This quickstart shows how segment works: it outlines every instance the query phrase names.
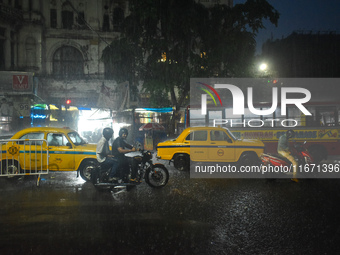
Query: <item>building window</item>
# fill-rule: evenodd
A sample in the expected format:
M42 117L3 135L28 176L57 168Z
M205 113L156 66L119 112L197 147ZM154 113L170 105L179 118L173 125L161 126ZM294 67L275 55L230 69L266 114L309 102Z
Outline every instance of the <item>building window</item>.
M32 0L29 0L29 2L28 6L29 12L31 12L33 8L32 9L33 4Z
M104 7L103 25L103 31L109 31L110 29L109 13L109 8L106 4Z
M61 79L76 79L82 77L84 73L84 62L83 57L80 51L73 47L69 46L63 46L56 51L53 57L53 73L56 78Z
M15 34L12 30L11 32L11 68L14 68L15 64Z
M63 28L66 29L72 29L74 22L74 15L72 7L67 2L63 4L62 9L62 20Z
M114 8L113 13L113 27L115 31L120 31L120 28L122 23L124 19L124 13L123 9L122 9L118 7L116 8Z
M5 70L5 37L6 39L5 35L6 29L1 27L0 28L0 70Z
M77 22L80 27L80 28L84 29L86 24L85 15L85 8L84 3L80 2L82 3L79 3L77 10L78 10L77 13Z
M103 31L108 31L110 30L109 19L109 15L104 15L103 20Z
M15 0L15 8L18 9L22 9L22 7L19 0Z
M55 9L51 9L50 12L50 22L51 28L57 28L57 10Z
M77 21L78 25L83 26L85 25L85 17L84 12L78 12L78 14Z
M5 70L5 60L4 47L5 41L4 39L0 39L0 70Z

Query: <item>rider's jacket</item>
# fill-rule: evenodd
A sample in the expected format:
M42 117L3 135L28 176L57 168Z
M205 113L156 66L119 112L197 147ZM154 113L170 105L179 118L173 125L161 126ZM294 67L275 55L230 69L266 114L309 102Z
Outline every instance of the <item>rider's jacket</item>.
M278 146L277 150L278 152L283 151L289 151L289 144L288 139L286 134L282 134L284 135L281 135L278 142Z
M125 148L131 149L134 147L126 142L122 137L117 137L114 141L112 147L112 153L114 156L115 157L119 159L124 157L124 154L119 152L118 149L120 147L124 149Z
M102 137L97 144L96 151L96 157L99 163L103 163L106 159L107 155L111 154L110 153L109 145L108 142L105 137Z

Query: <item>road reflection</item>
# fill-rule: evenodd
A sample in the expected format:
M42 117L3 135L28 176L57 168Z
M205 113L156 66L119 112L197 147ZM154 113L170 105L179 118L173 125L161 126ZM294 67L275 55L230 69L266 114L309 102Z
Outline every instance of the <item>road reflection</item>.
M340 187L339 180L306 180L298 184L286 179L270 182L260 179L190 179L188 172L181 172L171 169L169 184L161 189L154 189L143 183L130 191L116 192L112 191L98 192L90 182L85 182L74 173L52 173L42 178L40 188L35 185L36 178L28 176L17 179L0 179L0 202L2 206L0 213L0 254L27 254L27 249L32 254L142 254L262 254L268 252L273 254L291 253L303 251L309 254L322 253L333 253L337 251L340 237L336 235L340 212L339 201ZM287 242L290 247L287 251Z

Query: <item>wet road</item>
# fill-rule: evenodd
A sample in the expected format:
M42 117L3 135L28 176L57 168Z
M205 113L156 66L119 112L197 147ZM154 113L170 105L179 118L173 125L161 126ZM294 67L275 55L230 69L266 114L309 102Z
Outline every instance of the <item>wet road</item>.
M20 180L0 179L1 202L0 221L0 254L7 254L338 254L340 250L340 180L307 180L298 184L287 180L279 180L272 182L257 179L218 179L212 180L190 179L188 172L179 172L170 167L170 179L167 186L159 190L149 187L144 183L131 191L117 194L96 191L92 184L84 182L73 173L51 173L42 179L39 187L35 187L35 178L27 177Z

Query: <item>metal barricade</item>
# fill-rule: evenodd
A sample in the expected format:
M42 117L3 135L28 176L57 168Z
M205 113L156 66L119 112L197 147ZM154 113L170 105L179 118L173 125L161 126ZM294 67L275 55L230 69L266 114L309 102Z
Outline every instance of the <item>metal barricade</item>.
M38 175L37 185L39 185L40 175L49 173L49 153L48 144L47 140L43 139L7 139L5 140L0 140L0 144L1 148L0 157L1 164L0 165L0 177L8 177L28 175Z

